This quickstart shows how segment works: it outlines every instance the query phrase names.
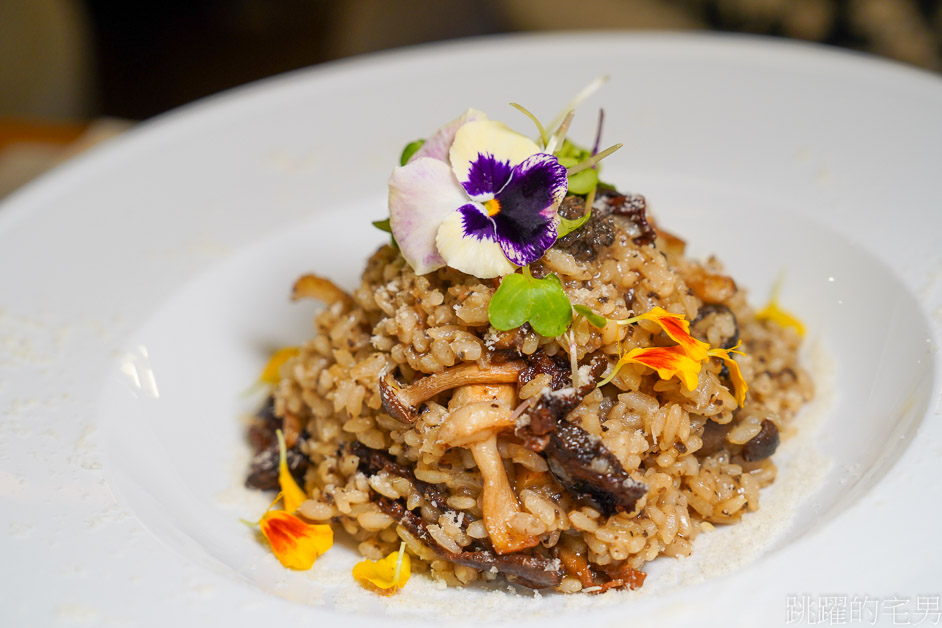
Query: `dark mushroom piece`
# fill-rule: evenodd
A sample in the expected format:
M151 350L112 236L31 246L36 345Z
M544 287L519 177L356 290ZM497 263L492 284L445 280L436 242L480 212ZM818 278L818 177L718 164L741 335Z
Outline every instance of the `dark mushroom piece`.
M358 469L366 475L371 476L375 475L381 471L385 471L390 474L407 479L423 497L427 502L443 513L458 513L446 505L446 497L439 487L417 479L412 471L407 467L398 463L386 452L367 447L357 440L348 445L348 450L359 458Z
M647 206L645 197L639 194L622 194L609 187L599 186L593 207L593 212L602 215L612 214L626 219L622 224L626 229L635 244L642 246L654 243L657 235L647 220L646 215Z
M709 303L700 307L697 316L691 323L691 333L699 339L706 340L707 335L704 330L712 324L718 324L730 331L722 335L722 340L719 345L724 349L731 349L740 341L740 335L737 318L730 308L723 304Z
M426 401L445 391L467 385L516 383L525 363L518 361L512 361L483 367L475 363L456 366L420 379L405 387L397 388L388 373L379 380L379 390L383 407L388 414L397 420L408 423L414 423L417 417L418 408Z
M607 516L618 512L634 510L636 502L646 493L647 487L631 478L611 451L604 446L599 438L593 436L577 425L566 420L567 415L581 403L584 397L592 391L606 366L606 360L601 357L591 363L591 378L578 389L562 389L545 393L523 414L528 418L515 431L527 447L544 454L550 471L570 495L579 500L588 503Z
M499 555L486 548L480 548L469 551L451 552L437 543L427 530L427 522L419 516L408 510L400 503L381 496L376 503L382 511L391 517L411 536L425 545L439 557L453 563L484 571L494 568L514 583L534 589L557 586L561 582L563 574L557 561L534 552L526 553L521 552L503 555Z
M780 441L779 431L775 423L768 419L763 419L760 425L760 432L755 436L743 445L742 456L746 461L753 462L765 459L771 456L776 451Z
M577 499L587 502L607 517L619 512L630 512L634 510L637 501L647 493L647 487L631 478L614 455L595 437L573 423L564 420L558 423L544 452L550 470L564 488Z
M286 456L289 469L296 480L301 481L308 466L308 459L301 449L301 442L307 438L307 432L300 428L300 420L291 414L286 420L274 414L274 398L270 397L256 415L248 431L248 436L253 452L253 456L245 483L246 487L261 490L279 490L279 451L276 432L279 428L283 430L287 444Z

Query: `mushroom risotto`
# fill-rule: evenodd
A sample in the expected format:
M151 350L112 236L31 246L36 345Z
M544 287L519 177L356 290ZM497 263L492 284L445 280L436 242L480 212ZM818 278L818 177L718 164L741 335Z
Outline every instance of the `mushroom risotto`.
M366 586L393 591L404 584L403 564L452 585L504 579L522 586L572 593L640 587L648 560L690 555L695 537L717 524L734 524L760 507L760 490L776 480L772 456L789 422L813 393L812 381L798 363L801 325L776 307L756 312L716 258L699 261L685 257L685 242L655 225L644 196L620 192L599 180L599 161L613 150L583 149L565 139L569 116L533 141L471 109L424 141L409 145L389 180L389 219L375 223L392 234L391 242L369 257L360 285L349 293L316 274L299 278L293 298L316 298L326 305L315 317L315 335L298 348L280 352L267 369L273 393L249 430L255 454L246 484L254 488L284 492L286 513L299 527L263 531L277 554L301 550L305 528L352 536L364 558L395 573ZM329 547L329 541L311 550L314 558Z

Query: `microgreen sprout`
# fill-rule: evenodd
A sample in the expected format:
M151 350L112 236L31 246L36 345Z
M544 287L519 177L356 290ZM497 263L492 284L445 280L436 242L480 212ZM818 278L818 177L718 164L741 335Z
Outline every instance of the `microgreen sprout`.
M523 106L517 103L510 103L510 105L528 117L537 127L539 134L542 147L545 149L549 140L545 129L536 116Z
M605 317L595 313L589 308L580 304L573 304L573 309L579 314L585 317L588 322L595 327L601 329L605 327L607 323L607 319Z
M592 168L603 159L621 148L624 144L618 143L590 157L578 164L567 169L567 173L570 177L575 174L590 168Z

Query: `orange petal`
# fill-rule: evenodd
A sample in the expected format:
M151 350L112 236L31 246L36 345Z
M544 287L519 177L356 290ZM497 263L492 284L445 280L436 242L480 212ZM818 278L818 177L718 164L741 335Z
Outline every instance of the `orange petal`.
M735 353L745 355L736 349L740 346L739 342L733 349L726 350L719 348L711 349L708 354L712 357L717 357L721 359L728 368L730 373L730 378L734 387L734 395L738 405L743 407L748 386L742 374L738 363L734 360L730 354Z
M285 567L298 570L310 569L318 556L329 550L333 542L333 533L329 525L317 524L308 524L296 516L285 511L275 510L265 513L259 523L262 532L268 541L274 554Z
M282 431L277 429L276 434L278 439L279 449L279 482L283 496L285 510L290 513L296 512L301 503L307 499L307 496L303 489L297 484L288 467L286 456L286 447L284 437Z
M672 346L670 347L659 347L637 348L630 351L620 361L640 363L656 370L661 378L667 380L674 376L679 377L690 391L695 390L700 382L698 377L702 363L691 358L681 346Z
M405 551L405 544L402 543L398 551L392 552L384 558L377 561L364 560L356 564L353 570L353 577L362 582L367 582L377 588L379 592L388 595L405 586L411 575L411 558Z
M277 384L280 380L280 370L283 364L289 359L299 354L300 349L297 347L285 347L276 351L269 360L262 372L259 378L261 382L273 385Z
M679 344L693 361L701 361L706 359L709 345L691 336L689 332L689 322L681 315L669 312L660 307L656 306L646 313L636 318L642 320L650 320L657 323L669 337Z

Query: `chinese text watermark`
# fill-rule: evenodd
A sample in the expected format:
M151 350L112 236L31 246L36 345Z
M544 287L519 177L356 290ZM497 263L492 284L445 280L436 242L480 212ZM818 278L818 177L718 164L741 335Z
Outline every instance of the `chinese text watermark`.
M942 620L942 596L938 594L924 594L907 596L893 595L880 597L863 594L829 594L815 595L804 594L786 596L785 619L787 624L822 625L875 625L879 623L898 625L939 625Z

